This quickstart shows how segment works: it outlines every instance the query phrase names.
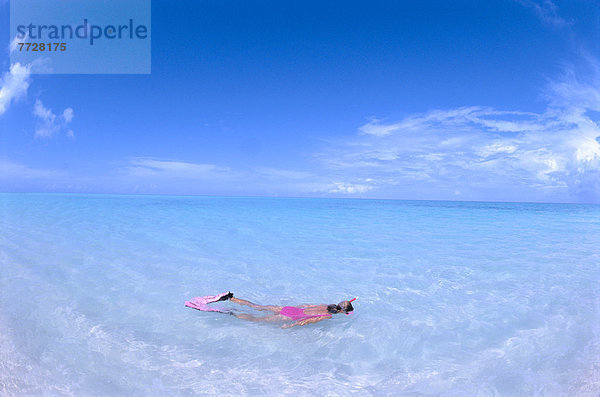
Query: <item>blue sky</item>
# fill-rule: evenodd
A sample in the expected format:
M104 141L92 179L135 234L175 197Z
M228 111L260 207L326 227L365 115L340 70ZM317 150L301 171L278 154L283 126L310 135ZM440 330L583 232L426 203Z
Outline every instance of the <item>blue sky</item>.
M148 75L39 75L28 65L10 63L9 1L0 0L0 74L0 191L291 196L510 201L600 202L600 6L588 0L556 1L538 0L458 1L281 2L269 1L152 1L152 73Z

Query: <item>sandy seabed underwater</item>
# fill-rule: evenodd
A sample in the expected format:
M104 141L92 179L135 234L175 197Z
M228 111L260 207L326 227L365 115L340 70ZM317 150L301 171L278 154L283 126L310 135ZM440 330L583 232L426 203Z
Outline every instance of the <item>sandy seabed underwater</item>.
M600 206L582 205L367 200L32 194L0 194L0 395L105 396L199 395L462 396L598 396L600 390ZM335 303L358 295L354 314L304 327L282 329L274 325L253 323L216 313L203 313L182 306L186 299L230 290L237 296L263 304Z

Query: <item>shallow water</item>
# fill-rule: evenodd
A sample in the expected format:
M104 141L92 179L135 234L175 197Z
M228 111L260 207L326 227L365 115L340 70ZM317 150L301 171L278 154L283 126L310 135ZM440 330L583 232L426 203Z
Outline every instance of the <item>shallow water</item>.
M600 206L359 200L24 194L1 194L0 207L0 395L223 395L258 394L332 395L489 396L498 395L597 396L600 392L600 249ZM283 329L271 324L258 324L215 313L203 313L183 307L185 299L229 290L239 297L265 304L333 303L356 296L355 313L304 327Z

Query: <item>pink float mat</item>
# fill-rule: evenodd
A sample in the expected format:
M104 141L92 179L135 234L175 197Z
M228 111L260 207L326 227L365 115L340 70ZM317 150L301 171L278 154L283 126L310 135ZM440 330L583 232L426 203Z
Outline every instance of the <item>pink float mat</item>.
M215 312L222 312L220 313L226 312L226 309L219 307L209 307L208 304L220 301L222 297L226 296L230 292L227 292L212 296L196 297L190 300L185 302L185 306L198 310L202 311Z

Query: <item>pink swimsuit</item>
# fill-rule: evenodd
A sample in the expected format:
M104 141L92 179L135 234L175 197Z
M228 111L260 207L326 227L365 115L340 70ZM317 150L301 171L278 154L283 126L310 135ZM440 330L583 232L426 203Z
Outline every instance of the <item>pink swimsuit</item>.
M286 316L295 321L303 320L311 318L327 316L331 316L328 314L320 314L312 315L304 313L304 309L296 307L286 306L281 309L280 314Z

